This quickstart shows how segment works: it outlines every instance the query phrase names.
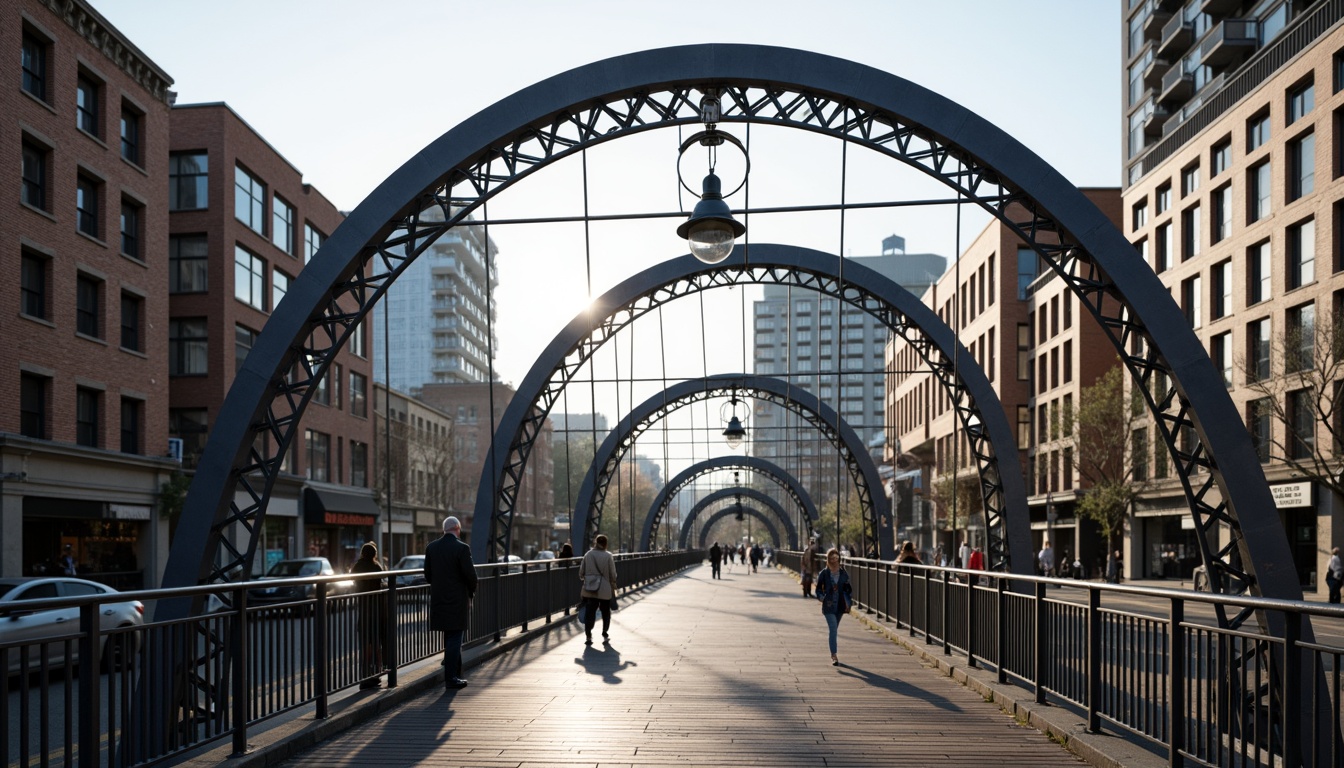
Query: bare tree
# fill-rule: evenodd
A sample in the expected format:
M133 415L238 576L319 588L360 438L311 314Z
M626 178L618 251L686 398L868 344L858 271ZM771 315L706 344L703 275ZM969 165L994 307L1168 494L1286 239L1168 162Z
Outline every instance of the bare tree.
M957 531L966 529L973 517L983 512L983 500L981 496L981 485L979 476L958 477L951 471L942 473L932 484L930 491L930 499L935 504L938 511L937 530L951 532L955 536ZM954 540L953 549L957 545Z
M1300 310L1287 329L1268 342L1253 348L1253 356L1238 359L1248 387L1255 395L1248 412L1248 426L1262 461L1282 462L1299 474L1339 494L1344 495L1339 446L1344 445L1344 421L1341 406L1344 401L1344 321L1316 324L1313 311L1306 315ZM1282 361L1282 371L1275 371L1274 361Z
M1134 502L1146 486L1149 447L1146 430L1139 432L1143 410L1138 392L1126 392L1126 369L1116 364L1093 384L1080 390L1080 404L1071 410L1065 408L1060 417L1059 432L1065 436L1072 435L1074 443L1073 465L1085 487L1078 502L1078 513L1098 524L1109 551L1123 532Z

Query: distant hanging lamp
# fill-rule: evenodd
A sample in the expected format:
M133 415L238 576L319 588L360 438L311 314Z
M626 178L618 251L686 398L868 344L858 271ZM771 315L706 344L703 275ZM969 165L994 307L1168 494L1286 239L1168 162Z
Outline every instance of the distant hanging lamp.
M729 448L735 450L740 447L746 436L747 432L736 412L736 408L739 402L734 391L727 406L731 408L731 416L727 421L727 426L722 433Z
M689 218L677 228L677 235L687 240L691 254L704 263L713 264L723 261L732 252L736 239L746 233L745 225L733 218L731 210L725 201L721 181L715 173L717 158L717 147L726 141L738 147L746 159L746 172L750 171L750 162L743 144L732 135L719 131L716 126L722 115L717 89L705 89L701 102L701 116L706 129L686 139L680 147L678 157L678 176L680 184L694 195L696 191L687 185L680 171L680 160L688 148L697 143L708 148L708 174L703 179L700 197ZM746 176L744 172L743 182L728 195L734 194L745 184Z

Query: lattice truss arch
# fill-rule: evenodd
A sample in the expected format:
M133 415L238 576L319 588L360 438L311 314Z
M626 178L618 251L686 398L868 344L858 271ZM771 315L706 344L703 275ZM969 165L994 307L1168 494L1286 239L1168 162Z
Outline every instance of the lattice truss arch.
M761 511L755 508L744 504L741 510L743 515L756 518L767 530L776 547L785 543L769 517ZM728 507L716 511L708 517L704 527L701 531L699 545L701 549L705 549L709 530L715 523L735 513L734 508ZM687 532L680 545L683 549L687 548L689 532ZM794 541L788 545L796 548L799 544Z
M796 527L784 508L774 499L762 492L753 488L740 486L719 489L698 500L683 520L678 540L680 549L686 549L690 541L693 525L700 515L712 505L728 500L746 500L758 502L771 510L784 526L791 547L800 546ZM719 514L734 509L730 506L717 511L701 527L700 540L702 549L709 529L715 520L720 519ZM804 513L803 517L809 539L814 534L813 522Z
M277 449L269 458L251 447L253 440L241 441L232 462L232 479L246 502L228 501L228 511L215 515L203 557L212 561L209 580L226 580L250 566L265 505L313 387L354 328L412 260L491 197L543 166L601 142L659 127L697 126L700 89L711 86L719 90L724 114L720 125L750 122L796 127L853 142L924 171L1010 226L1065 280L1112 339L1157 419L1158 432L1176 460L1177 472L1192 510L1201 548L1215 590L1233 582L1249 584L1258 593L1256 575L1230 565L1230 552L1243 541L1239 518L1229 510L1225 491L1215 504L1207 500L1223 479L1216 461L1202 446L1203 430L1181 389L1185 384L1154 346L1150 329L1131 315L1126 299L1107 275L1095 265L1070 233L1035 201L954 142L890 112L839 94L757 80L738 82L701 78L585 102L503 135L442 176L440 186L416 195L363 246L344 276L330 285L318 311L308 318L309 342L285 352L285 363L299 371L291 378L278 377L269 384L270 401L261 405L249 425L249 437L264 434ZM1212 552L1207 542L1220 522L1233 531L1229 545ZM1184 450L1175 437L1184 431L1198 436ZM1164 392L1150 392L1157 377L1169 383ZM231 540L247 542L240 551ZM1133 339L1138 353L1127 353ZM397 173L384 186L396 184Z
M781 468L766 460L750 457L722 456L693 465L672 478L660 493L651 512L655 509L664 511L681 492L700 478L713 473L725 471L735 471L750 472L776 484L803 513L802 517L810 534L820 523L819 517L813 517L817 512L810 498L805 498L795 478ZM743 496L748 495L744 489Z

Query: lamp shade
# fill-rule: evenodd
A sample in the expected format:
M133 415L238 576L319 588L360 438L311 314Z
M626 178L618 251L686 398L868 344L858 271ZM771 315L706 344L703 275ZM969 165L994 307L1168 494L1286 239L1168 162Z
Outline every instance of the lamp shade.
M722 433L729 448L734 449L738 448L743 441L746 435L746 431L738 417L735 414L730 420L727 427Z
M704 263L713 264L724 260L732 251L736 238L745 233L745 226L733 218L730 207L723 200L720 180L712 171L704 178L702 197L693 210L689 219L677 228L677 234L687 240L692 254Z

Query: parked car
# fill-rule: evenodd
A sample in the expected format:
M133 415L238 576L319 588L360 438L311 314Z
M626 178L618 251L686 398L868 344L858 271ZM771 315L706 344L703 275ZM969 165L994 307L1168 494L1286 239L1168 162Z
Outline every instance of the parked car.
M397 587L422 585L426 583L423 573L425 561L424 555L408 555L399 560L392 570L404 570L415 569L420 573L397 576Z
M507 573L521 573L523 569L522 563L524 562L520 556L514 555L508 555L505 560L509 565L507 569Z
M65 577L37 577L33 578L0 578L0 644L29 643L35 646L30 650L29 667L37 667L39 655L37 644L54 637L80 634L79 607L33 610L25 607L25 601L52 598L68 598L118 594L117 590L102 584L82 579ZM137 600L128 600L100 604L100 632L105 633L120 627L137 627L143 625L144 604ZM132 660L139 649L140 635L134 632L109 644L109 634L99 636L104 669L115 670ZM65 663L65 643L50 643L48 647L48 661L53 666ZM9 654L9 673L17 672L20 668L19 652L14 647ZM77 643L71 645L77 655Z
M335 571L326 557L309 557L279 561L274 564L269 571L257 580L284 579L335 575ZM313 584L280 587L256 587L248 590L248 603L252 605L261 605L305 600L314 598L317 590ZM329 584L327 592L329 597L350 592L353 587L353 581L347 580Z
M534 560L552 560L556 559L556 553L549 550L541 550L534 555Z

